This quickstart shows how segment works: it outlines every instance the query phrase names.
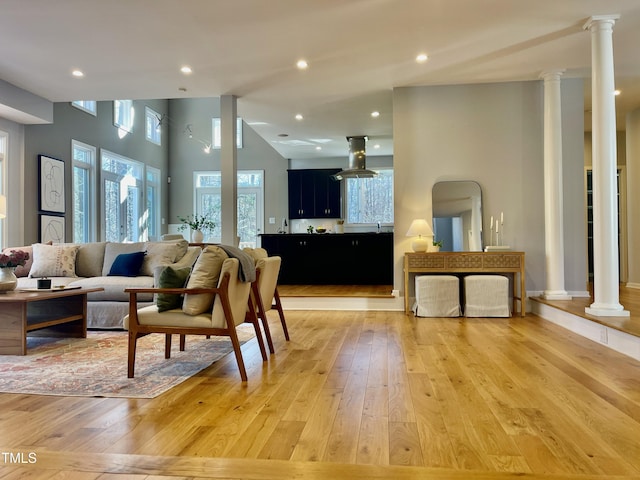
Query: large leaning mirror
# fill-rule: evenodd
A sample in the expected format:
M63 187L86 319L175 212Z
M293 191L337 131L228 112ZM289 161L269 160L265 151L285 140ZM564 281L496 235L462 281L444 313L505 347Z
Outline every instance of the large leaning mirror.
M443 242L441 251L483 251L482 232L482 194L480 185L473 181L447 181L435 183L432 190L432 203L434 240Z

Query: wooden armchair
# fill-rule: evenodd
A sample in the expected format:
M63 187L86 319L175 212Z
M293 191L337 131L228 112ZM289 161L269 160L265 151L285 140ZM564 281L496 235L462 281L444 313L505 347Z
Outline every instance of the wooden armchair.
M274 349L267 318L266 312L274 308L278 311L284 334L287 341L290 340L288 331L277 287L277 281L281 264L281 257L277 256L261 258L256 260L256 280L252 284L252 288L251 297L259 318L262 322L270 352L274 354Z
M184 351L184 335L213 335L230 337L242 380L247 382L247 376L236 330L237 325L246 321L253 324L264 362L267 358L253 303L250 299L251 282L240 282L238 277L239 261L233 257L223 261L217 288L199 288L195 289L179 288L129 288L124 290L130 294L129 314L124 320L124 325L129 333L128 356L128 377L133 379L134 371L137 339L151 333L161 333L166 335L165 344L165 358L170 358L171 334L181 335L180 349ZM215 293L215 298L212 312L195 315L185 314L181 308L158 312L157 305L137 309L137 293L199 294L204 293Z

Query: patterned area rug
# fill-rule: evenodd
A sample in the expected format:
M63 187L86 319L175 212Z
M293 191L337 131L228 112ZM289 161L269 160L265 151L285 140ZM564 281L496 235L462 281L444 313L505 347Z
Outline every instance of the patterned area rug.
M180 352L178 348L178 335L173 336L171 359L164 359L164 335L152 334L138 339L134 379L127 378L127 331L90 331L87 338L61 338L29 337L27 356L0 355L0 392L68 396L118 397L135 398L153 398L163 393L206 368L229 353L233 354L230 339L222 337L213 337L187 336L186 352ZM252 325L241 325L238 329L240 344L244 343L255 336Z

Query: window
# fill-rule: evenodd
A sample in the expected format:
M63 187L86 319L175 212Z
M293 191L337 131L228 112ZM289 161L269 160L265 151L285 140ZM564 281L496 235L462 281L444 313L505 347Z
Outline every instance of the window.
M216 149L221 149L221 118L213 118L213 129L212 136L213 142L212 146ZM243 125L242 118L237 117L236 131L236 144L237 148L243 148L243 134L242 129Z
M157 145L161 145L162 123L161 124L163 117L159 113L148 107L145 107L145 136L147 140Z
M143 206L142 187L144 164L105 150L101 150L102 202L103 240L117 242L132 242L144 240L144 219L142 215Z
M371 178L349 178L345 180L346 204L346 224L375 224L379 222L383 224L393 224L394 218L393 204L394 200L393 185L393 169L376 169L378 176Z
M133 129L133 121L134 117L133 100L114 100L114 125L118 127L122 131L127 132L131 132Z
M150 240L160 240L161 225L160 216L161 207L160 200L161 198L160 193L160 170L147 166L146 177L146 217L145 221L147 230L146 238Z
M257 236L262 232L264 213L263 171L237 171L237 233L240 238L240 248L249 247L255 248L257 244ZM221 174L217 171L210 172L195 172L196 198L196 213L201 214L208 214L216 224L216 229L212 232L208 232L205 241L212 242L221 242Z
M0 131L0 193L6 197L6 190L7 186L5 183L7 163L5 160L7 153L7 134ZM5 235L6 230L5 225L6 219L0 218L0 251L6 245L7 239ZM8 205L5 206L8 211Z
M72 163L73 177L72 181L73 235L73 241L79 244L97 240L96 223L96 168L95 164L96 148L72 139Z
M81 110L94 116L97 116L97 102L95 101L81 100L71 102L71 105Z

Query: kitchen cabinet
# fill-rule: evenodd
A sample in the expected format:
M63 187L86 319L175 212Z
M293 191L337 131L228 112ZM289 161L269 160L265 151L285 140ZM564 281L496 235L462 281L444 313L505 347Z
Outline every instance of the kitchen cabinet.
M281 284L297 284L301 285L314 284L337 285L393 285L393 233L349 233L345 234L261 234L262 246L271 256L277 255L283 258L278 282Z
M301 169L301 170L288 170L289 214L289 219L314 218L341 218L341 183L331 178L341 169Z

